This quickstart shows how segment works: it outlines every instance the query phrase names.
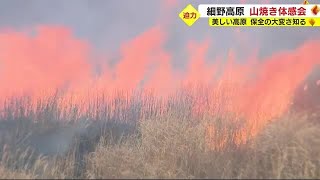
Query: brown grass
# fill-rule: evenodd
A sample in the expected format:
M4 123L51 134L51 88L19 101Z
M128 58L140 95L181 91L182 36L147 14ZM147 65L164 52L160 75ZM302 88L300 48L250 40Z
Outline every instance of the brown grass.
M9 170L1 166L0 167L0 175L1 179L30 179L34 178L33 176L24 172L15 171L15 172Z
M2 145L0 167L0 178L104 178L312 178L320 178L320 124L318 115L309 113L292 113L272 122L259 134L245 144L237 146L233 140L239 129L231 123L232 116L218 116L214 117L206 116L199 118L179 113L174 107L162 114L153 113L138 118L137 125L139 133L130 136L115 144L111 142L109 136L103 136L92 152L85 154L85 165L80 174L76 173L79 167L76 160L78 147L74 146L68 154L53 156L42 156L29 149L18 149L14 147L14 143ZM215 137L210 144L219 144L223 138L226 143L223 148L212 149L206 140L208 123L215 124ZM29 122L29 126L23 126L34 130L34 126L40 127Z

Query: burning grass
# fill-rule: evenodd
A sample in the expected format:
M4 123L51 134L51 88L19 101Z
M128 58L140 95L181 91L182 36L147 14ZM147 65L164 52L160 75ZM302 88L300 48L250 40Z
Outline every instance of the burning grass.
M10 30L0 33L0 58L1 64L0 79L2 87L0 91L0 177L10 177L65 178L79 177L86 178L122 178L126 177L139 178L266 178L319 178L319 122L316 116L289 113L297 89L320 62L311 52L316 52L320 47L319 39L306 41L294 50L275 52L262 60L258 56L257 49L250 49L248 59L239 59L234 50L230 49L225 59L214 57L207 58L212 42L208 40L201 42L189 41L184 45L187 63L185 69L177 69L173 67L173 54L167 51L165 47L169 37L162 25L154 26L133 38L121 44L119 48L119 59L111 60L108 54L96 54L94 47L87 41L77 38L69 27L44 26L33 29L37 32L31 37L29 33ZM296 109L304 108L308 109L311 101L318 105L318 94L309 91L319 92L319 79L316 75L308 83L297 100ZM61 89L54 94L51 89Z
M52 97L50 101L39 101L35 109L27 100L19 99L12 99L8 101L1 115L1 137L0 141L1 151L0 178L135 178L320 178L320 158L320 126L318 114L304 113L285 113L279 118L269 122L256 134L251 134L247 121L236 114L222 111L222 108L214 114L203 111L194 113L192 106L200 99L189 94L180 93L165 101L149 96L132 96L125 99L121 96L107 101L102 98L95 98L96 102L85 111L81 111L75 106L67 110L59 105L59 96ZM47 151L46 147L56 148L56 151ZM245 136L246 141L238 141Z

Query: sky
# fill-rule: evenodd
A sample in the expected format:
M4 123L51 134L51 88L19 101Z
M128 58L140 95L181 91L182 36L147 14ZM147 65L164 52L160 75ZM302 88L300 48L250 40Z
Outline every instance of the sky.
M243 1L233 0L225 1L195 0L191 1L161 0L138 0L134 1L114 0L27 0L2 0L0 3L0 29L11 27L17 30L21 30L35 27L39 25L54 25L65 26L71 29L76 36L91 43L97 50L110 53L117 60L117 50L122 42L124 42L137 36L153 26L160 23L165 24L169 37L166 43L165 47L176 56L174 63L178 66L185 64L180 59L184 59L183 45L189 39L200 41L206 39L210 39L213 43L215 47L209 51L213 55L217 53L221 54L225 54L227 49L233 48L243 53L244 51L248 52L259 45L259 54L262 56L267 56L278 50L289 49L295 48L304 41L308 40L320 35L320 31L315 28L241 28L240 33L236 33L234 28L212 28L208 26L206 19L201 19L191 27L186 26L178 17L179 12L188 4L190 3L196 7L201 3L242 3L240 2L252 3L257 1ZM268 3L277 2L279 3L288 1L265 1ZM294 0L289 2L300 4L300 0ZM243 50L244 44L247 48Z

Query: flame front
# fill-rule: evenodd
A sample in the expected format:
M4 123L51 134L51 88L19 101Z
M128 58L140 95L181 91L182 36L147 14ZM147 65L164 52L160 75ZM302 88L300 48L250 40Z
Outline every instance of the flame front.
M116 91L126 92L124 96L131 96L134 89L139 89L146 93L151 91L158 97L166 100L180 88L187 87L188 91L196 100L193 106L193 114L203 114L208 113L214 115L222 112L234 114L238 117L243 117L246 121L246 126L243 134L239 134L238 141L246 140L248 135L253 136L259 132L270 120L281 115L288 110L296 89L319 62L319 58L314 58L313 53L320 49L320 40L307 41L295 50L279 52L262 60L255 57L251 58L245 63L237 63L235 54L231 49L225 64L219 58L211 60L212 64L207 63L206 55L210 47L210 41L198 42L190 41L185 47L188 53L188 66L185 72L176 70L172 67L172 55L163 48L167 39L166 32L159 26L153 27L131 40L121 45L121 58L116 65L100 64L102 72L99 76L95 73L93 63L97 56L104 62L109 62L106 55L93 55L92 46L83 40L76 38L68 28L60 27L43 26L36 29L37 34L32 36L25 32L17 32L12 30L0 32L0 79L1 83L0 94L3 101L8 97L27 94L32 96L34 102L53 93L58 89L63 90L63 97L60 103L66 107L70 106L69 101L81 105L83 112L87 108L95 95L106 94L111 96L104 101L110 100ZM209 144L213 134L214 126L208 125L208 140Z

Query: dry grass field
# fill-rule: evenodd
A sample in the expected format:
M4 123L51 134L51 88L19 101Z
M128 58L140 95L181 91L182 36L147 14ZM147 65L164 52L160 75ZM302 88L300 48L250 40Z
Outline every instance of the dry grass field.
M76 106L69 109L63 109L57 105L55 97L44 102L38 102L36 108L32 108L27 98L13 99L7 102L1 115L0 144L0 178L165 178L313 178L320 178L320 123L318 114L307 112L288 112L280 117L271 121L263 129L253 136L247 136L246 141L241 143L237 142L237 136L244 133L246 128L238 121L233 119L241 119L229 113L223 113L194 115L190 109L192 97L181 97L171 101L164 106L160 101L152 98L145 99L135 98L133 100L115 99L106 103L101 102L90 108L84 113L80 113ZM214 127L208 139L208 124Z
M23 1L5 0L0 3L0 179L122 179L126 178L195 179L320 179L320 41L319 30L307 28L281 28L267 29L260 27L256 29L238 27L222 28L208 27L208 21L202 18L203 14L192 9L189 2L196 10L201 1L160 0L156 1L92 1ZM200 20L191 29L177 15L182 14L191 21ZM278 8L291 7L289 20L295 6L301 4L300 10L305 6L298 0ZM246 0L235 0L228 2L235 5L252 3ZM279 2L266 0L260 2L271 5ZM242 6L254 11L259 8ZM304 10L317 7L310 4ZM210 10L218 4L214 5L207 5Z

